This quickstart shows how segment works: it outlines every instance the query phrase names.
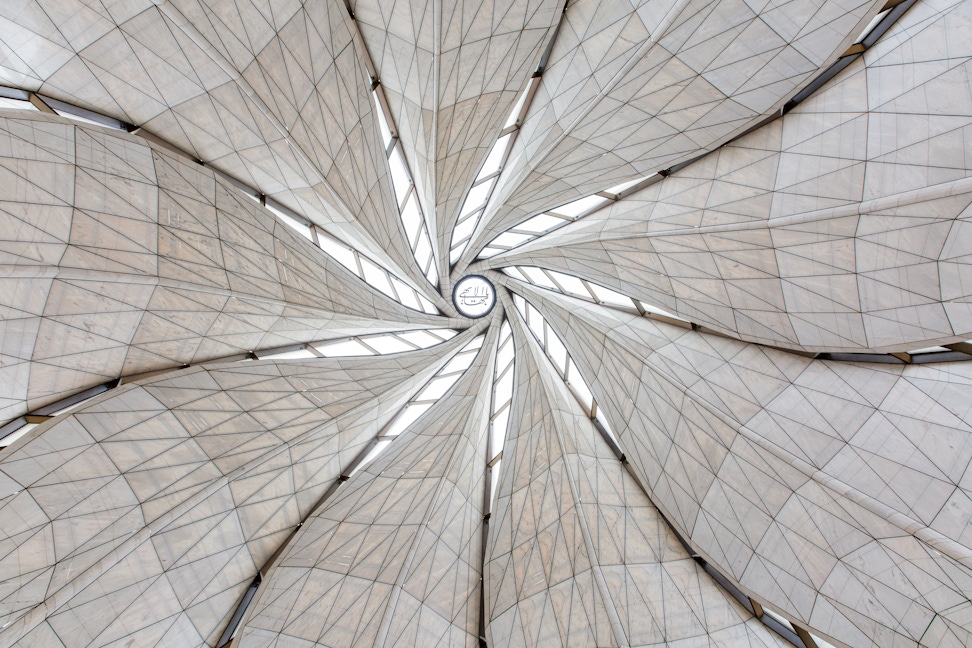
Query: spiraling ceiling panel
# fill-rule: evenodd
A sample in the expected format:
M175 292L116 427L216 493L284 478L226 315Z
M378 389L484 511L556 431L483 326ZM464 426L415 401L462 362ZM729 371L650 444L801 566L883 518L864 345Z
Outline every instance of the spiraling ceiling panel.
M972 463L972 229L970 0L794 0L765 4L734 0L502 0L443 2L175 0L91 4L75 0L10 0L0 10L0 646L393 646L758 646L946 647L971 645Z

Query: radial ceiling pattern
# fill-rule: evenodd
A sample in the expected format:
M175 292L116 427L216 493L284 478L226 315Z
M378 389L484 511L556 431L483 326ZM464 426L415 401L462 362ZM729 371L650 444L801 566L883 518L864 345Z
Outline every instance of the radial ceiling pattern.
M972 0L634 0L154 1L12 0L0 11L0 648L398 646L949 647L972 642ZM472 273L489 280L466 298L496 304L478 320L453 303L453 286Z

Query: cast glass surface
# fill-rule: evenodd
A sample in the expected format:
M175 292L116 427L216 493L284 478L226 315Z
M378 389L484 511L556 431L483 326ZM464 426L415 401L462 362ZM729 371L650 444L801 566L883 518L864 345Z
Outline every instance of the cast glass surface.
M495 303L495 290L493 284L484 277L477 275L471 275L463 278L456 285L453 292L453 302L459 312L466 317L475 318L483 317L491 311Z

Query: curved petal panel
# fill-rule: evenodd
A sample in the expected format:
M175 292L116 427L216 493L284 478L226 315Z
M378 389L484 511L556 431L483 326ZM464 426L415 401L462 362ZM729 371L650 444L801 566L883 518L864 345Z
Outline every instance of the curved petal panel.
M57 400L74 391L130 375L259 350L362 332L440 326L448 321L411 310L373 290L216 174L135 137L44 116L28 119L0 118L0 182L11 190L0 196L2 260L17 270L0 277L0 303L4 309L0 418L5 420Z
M240 648L292 643L307 646L434 646L478 646L483 513L490 386L497 329L493 328L474 362L451 391L401 433L375 462L352 476L348 483L311 515L268 576L267 583L241 633Z
M958 648L972 645L972 85L971 0L5 0L0 12L0 648L294 648L364 646L775 648Z
M967 476L972 455L972 419L965 394L972 385L971 365L873 365L816 360L661 323L517 284L513 287L543 311L584 372L628 459L660 508L699 552L745 589L802 622L852 646L883 646L922 640L926 631L957 637L962 644L972 639L960 612L972 582L972 554L966 540L968 513L972 508ZM866 592L871 603L865 608L859 602Z
M611 3L613 11L604 10L597 0L571 3L521 134L514 146L510 168L501 181L500 194L467 253L477 253L487 241L509 227L538 212L684 162L714 148L777 110L819 71L835 60L882 5L872 0L802 0L754 5L736 0L654 0L636 3Z
M905 15L886 36L816 94L779 119L637 193L538 240L489 261L495 268L524 262L566 272L603 285L744 340L809 351L898 351L968 340L972 335L972 285L967 281L972 195L972 158L963 152L972 124L972 95L968 83L972 54L962 38L970 10L967 2L945 1Z
M93 646L124 638L139 645L213 646L250 582L351 461L403 403L451 356L425 349L411 354L378 358L328 359L279 363L272 361L193 368L128 386L39 428L4 452L0 461L0 516L3 520L0 565L0 643ZM445 343L453 353L469 335Z
M264 3L204 0L128 3L107 8L78 0L26 0L0 7L0 40L15 45L15 50L0 60L0 80L127 121L158 136L332 230L424 289L424 282L397 227L398 221L368 85L370 79L357 51L361 46L347 10L340 0L274 3L273 10Z
M480 0L468 4L431 0L420 5L405 1L354 0L350 5L373 60L408 160L423 194L424 212L430 216L430 227L445 274L452 228L463 198L536 63L561 14L563 0Z
M516 390L504 460L510 468L501 478L486 557L487 639L496 646L675 646L701 642L713 646L786 646L714 582L684 549L632 477L624 469L534 343L525 323L510 311L517 343Z

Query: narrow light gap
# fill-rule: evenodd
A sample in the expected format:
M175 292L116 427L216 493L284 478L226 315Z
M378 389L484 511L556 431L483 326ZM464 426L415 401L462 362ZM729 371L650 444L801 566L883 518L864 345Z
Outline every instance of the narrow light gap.
M565 346L538 310L521 296L514 292L513 297L514 305L535 338L567 387L589 418L598 422L606 435L606 439L613 448L617 448L617 440L608 423L599 415L598 404L586 382L581 375Z
M507 433L514 386L513 382L515 363L515 346L509 321L504 317L497 339L492 382L489 425L487 430L486 467L484 478L483 510L481 541L479 639L480 647L485 648L487 644L485 635L486 621L485 562L489 530L489 523L498 487L504 446Z
M412 255L425 278L436 290L439 286L438 274L435 262L434 251L425 217L419 200L414 178L408 166L396 127L375 66L361 36L358 24L350 5L346 2L345 7L357 33L361 46L358 52L370 77L370 90L391 180L401 221L406 232Z
M30 93L24 90L0 86L0 109L11 109L31 111L37 112L39 109L30 102Z
M491 149L477 177L476 183L493 180L480 207L476 208L477 200L472 200L472 205L466 205L470 200L468 194L461 211L459 221L453 229L453 236L450 245L450 268L459 260L471 241L472 236L491 199L493 191L499 183L499 178L505 168L514 143L538 88L560 30L566 19L567 3L565 3L558 21L549 39L533 74L514 105L496 142ZM463 222L463 212L474 217L473 222ZM485 639L481 637L483 644Z
M226 648L235 637L239 629L242 619L262 582L263 578L262 574L263 570L260 570L245 592L243 597L240 603L237 607L227 626L222 634L216 644L216 648ZM300 523L297 528L300 528Z
M962 362L972 360L972 340L940 346L925 347L904 352L885 353L823 352L817 353L805 352L754 342L748 342L684 319L658 307L627 296L588 280L560 272L534 266L507 266L500 269L505 275L522 282L548 290L647 318L721 337L726 337L746 343L812 358L844 362L877 362L895 364L922 364L932 362Z
M486 337L484 332L474 338L464 346L417 391L412 397L392 418L377 435L371 444L345 472L341 479L350 478L353 474L376 459L392 440L403 432L416 420L449 392L472 364L481 349Z
M611 289L581 278L560 272L534 266L508 266L501 269L504 274L517 280L555 292L574 297L593 303L677 325L686 328L693 328L697 329L701 327L665 310L636 299L628 297Z
M43 423L54 418L70 412L98 396L115 388L121 384L121 379L117 379L87 389L54 402L11 420L0 428L0 451L11 445Z
M385 151L399 214L411 252L423 275L434 288L438 288L439 282L433 247L426 219L418 195L418 190L404 154L403 148L385 99L380 80L374 79L371 92L383 145Z
M219 364L233 362L250 362L258 360L289 360L384 355L428 348L442 343L458 335L456 330L439 328L368 334L308 343L301 343L208 360L200 363L184 365L121 378L90 388L18 417L0 427L0 451L9 446L42 423L76 409L90 400L120 385L202 364Z
M338 479L334 482L308 511L307 515L296 526L270 559L264 564L242 598L217 644L217 648L229 648L240 629L248 619L247 614L263 582L305 522L356 473L374 461L406 427L438 400L422 400L422 395L431 383L447 378L453 386L471 365L487 337L484 333L472 339L411 398L390 421L358 454L344 469Z
M510 228L490 241L478 255L476 259L485 259L518 247L545 235L568 224L596 212L613 203L662 179L659 174L654 173L647 176L623 183L564 204L536 215Z
M491 514L496 492L504 445L507 433L514 386L513 382L515 362L515 348L510 324L505 318L498 336L492 387L489 427L487 443L487 465L489 466L487 478L487 505L484 512L487 517Z
M514 143L540 81L542 71L538 70L531 77L526 86L521 92L498 138L491 148L472 186L467 193L459 213L459 217L453 230L449 255L450 267L455 265L465 251L499 183L499 179L505 168Z
M252 195L282 222L302 237L315 245L333 259L374 288L409 309L434 315L441 314L438 308L422 294L380 265L354 248L331 236L315 224L265 197L260 200Z

